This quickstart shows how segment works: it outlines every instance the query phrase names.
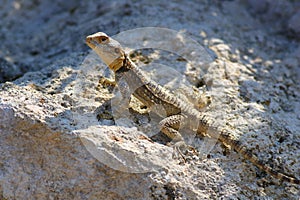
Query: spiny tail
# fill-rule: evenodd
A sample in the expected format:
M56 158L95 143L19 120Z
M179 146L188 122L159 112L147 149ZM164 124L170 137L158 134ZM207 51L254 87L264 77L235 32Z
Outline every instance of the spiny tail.
M239 153L245 158L251 162L256 166L267 173L270 174L276 178L295 184L300 184L300 180L284 174L273 170L271 167L263 163L264 162L260 160L249 150L239 141L231 138L229 134L224 131L222 131L219 137L219 140L223 143L227 145L229 145Z

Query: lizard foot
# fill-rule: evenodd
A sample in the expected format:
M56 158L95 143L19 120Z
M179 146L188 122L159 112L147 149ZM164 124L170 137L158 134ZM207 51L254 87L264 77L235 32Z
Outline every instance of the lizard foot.
M116 82L114 80L110 80L110 79L104 77L100 77L98 84L98 87L100 87L100 85L104 86L105 87L110 87L108 86L115 87L116 86Z
M183 141L179 141L175 143L171 142L167 144L167 146L171 146L173 147L173 151L172 156L174 159L180 158L182 159L184 163L186 163L190 156L196 155L197 153L196 149L193 147L189 145L188 145Z

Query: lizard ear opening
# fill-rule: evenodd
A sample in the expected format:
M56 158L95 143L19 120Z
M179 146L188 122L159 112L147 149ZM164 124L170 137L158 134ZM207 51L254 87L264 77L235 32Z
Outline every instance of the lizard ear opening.
M119 48L115 48L114 50L116 54L117 52L119 54L121 52Z

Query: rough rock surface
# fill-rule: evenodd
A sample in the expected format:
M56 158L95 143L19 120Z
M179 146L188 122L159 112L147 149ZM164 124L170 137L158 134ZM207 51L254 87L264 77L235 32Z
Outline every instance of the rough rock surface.
M85 67L90 61L88 57L93 55L84 43L85 36L98 31L103 31L110 35L131 29L143 27L164 27L184 32L208 49L208 54L214 59L214 63L204 72L197 66L190 67L178 58L172 61L173 55L161 56L156 52L143 55L135 54L136 62L150 63L155 59L170 67L168 63L173 62L177 66L176 70L195 87L206 86L208 95L212 97L211 104L202 111L216 119L222 128L229 130L259 156L275 169L300 178L300 71L299 18L299 4L295 1L248 0L240 1L137 1L65 1L56 0L52 1L2 1L0 8L0 38L1 42L0 53L0 147L0 199L300 199L300 187L277 180L263 173L232 151L228 151L220 144L204 146L209 144L200 139L198 144L203 154L201 158L195 157L184 164L178 155L173 156L174 151L158 139L154 142L147 139L147 131L137 130L138 122L148 124L145 115L137 115L137 119L130 120L131 126L115 126L110 118L97 120L96 113L112 96L112 91L108 88L97 85L104 66L100 62L94 66L99 72L82 76Z

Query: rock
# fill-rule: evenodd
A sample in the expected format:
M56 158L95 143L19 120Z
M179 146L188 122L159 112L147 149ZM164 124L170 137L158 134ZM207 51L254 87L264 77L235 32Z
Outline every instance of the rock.
M17 65L13 63L9 62L3 58L0 57L0 83L8 81L11 81L19 77L23 74L24 67Z
M288 23L288 27L289 29L293 34L296 38L300 38L300 22L299 24L300 20L300 10L294 14L289 20Z
M247 2L252 10L253 10L254 13L256 13L260 14L266 12L268 8L268 0L247 0Z
M202 89L211 99L210 105L201 109L222 129L229 130L233 137L239 138L247 147L277 170L283 171L298 178L300 148L296 145L300 142L299 111L299 48L291 39L279 36L263 23L271 23L270 19L278 19L279 31L296 7L292 0L270 5L270 1L248 1L259 16L248 14L249 4L245 6L244 1L188 1L184 2L178 1L80 1L49 1L3 1L0 7L0 37L1 41L0 54L0 115L0 199L252 199L298 199L300 191L298 186L283 183L265 174L234 152L229 152L215 140L195 137L193 133L188 132L183 136L199 150L201 155L191 156L184 162L178 152L167 146L168 139L161 135L157 126L159 120L150 115L140 113L135 116L124 117L117 121L110 108L117 90L99 85L98 79L106 73L106 68L85 45L85 36L98 31L103 31L110 35L146 26L165 27L185 33L174 39L173 45L180 50L186 36L197 42L200 52L189 52L194 55L207 54L206 48L212 47L208 53L211 62L206 66L188 63L174 52L162 54L153 50L143 68L161 66L165 70L155 77L163 82L173 74L182 81L192 80L195 91ZM151 44L151 40L145 40L138 34L132 36L131 46L139 37L145 45ZM290 19L290 29L297 31L297 16ZM99 110L107 117L100 120ZM161 41L160 35L155 35L155 41ZM170 74L169 67L178 73Z

